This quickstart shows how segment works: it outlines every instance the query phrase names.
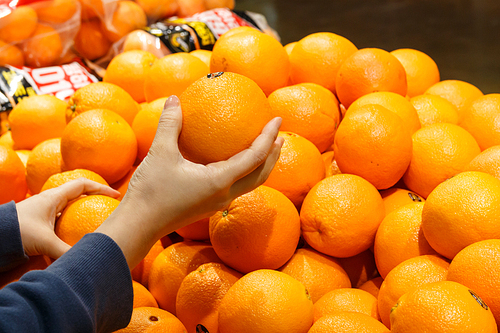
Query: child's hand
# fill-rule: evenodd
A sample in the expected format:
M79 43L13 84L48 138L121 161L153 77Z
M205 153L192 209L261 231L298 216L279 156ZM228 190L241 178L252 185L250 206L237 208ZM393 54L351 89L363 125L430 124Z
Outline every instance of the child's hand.
M157 240L183 226L209 216L226 206L238 196L254 189L266 180L278 158L283 140L277 136L281 122L281 118L275 118L267 124L251 146L227 160L206 165L193 163L183 158L178 148L178 139L182 124L182 113L177 96L171 96L167 101L160 119L156 135L150 151L132 177L126 194L119 206L97 231L110 235L121 247L131 267L135 266ZM134 247L138 243L142 248Z
M16 204L22 241L25 253L29 256L44 254L54 259L58 258L68 250L70 246L57 237L54 231L56 217L66 206L68 202L79 197L83 194L99 194L106 195L117 198L121 193L109 187L84 178L80 178L28 198Z

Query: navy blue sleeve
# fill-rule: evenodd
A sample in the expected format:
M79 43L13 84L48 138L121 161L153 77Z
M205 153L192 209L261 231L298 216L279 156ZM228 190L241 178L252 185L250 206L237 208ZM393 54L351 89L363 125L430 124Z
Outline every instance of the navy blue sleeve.
M27 261L28 258L24 252L20 234L16 206L13 200L11 202L1 205L0 206L0 272L7 271Z
M86 235L65 254L44 270L29 271L17 282L9 284L0 290L0 332L111 332L127 326L131 316L133 301L132 281L129 268L121 250L113 240L104 234L92 233Z

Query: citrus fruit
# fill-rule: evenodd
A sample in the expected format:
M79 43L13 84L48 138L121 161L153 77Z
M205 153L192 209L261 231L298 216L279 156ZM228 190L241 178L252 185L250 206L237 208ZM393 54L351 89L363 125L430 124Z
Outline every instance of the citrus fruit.
M148 289L138 282L134 281L132 281L133 291L133 308L142 307L158 307L158 305L156 301L152 295L148 290L146 290Z
M182 333L188 333L185 327L182 323L176 316L165 310L155 307L138 307L133 309L130 321L127 327L114 332L119 333L151 333L155 332Z
M472 160L464 169L464 171L479 171L487 173L494 176L500 180L500 145L496 145L489 148L483 151Z
M21 160L14 150L1 144L0 147L0 187L3 189L0 192L0 204L6 203L12 200L18 202L24 199L28 190L25 173L25 168Z
M379 321L370 316L363 313L343 311L340 311L333 314L324 315L316 321L308 332L309 333L348 333L352 332L363 333L388 333L389 331L386 326Z
M8 44L21 42L29 38L36 31L38 20L37 12L29 6L19 6L12 11L9 15L2 17L2 25L0 28L0 39Z
M76 170L65 171L57 173L52 175L46 180L41 189L40 192L53 188L60 186L72 180L80 178L85 178L99 183L105 185L109 185L101 176L94 172L89 170L81 169L74 169Z
M340 311L359 312L370 316L378 320L380 318L377 305L377 298L368 292L357 288L338 288L327 293L314 303L314 321L316 321L326 314L333 314Z
M424 127L436 123L445 123L458 124L458 113L456 107L449 101L437 95L422 94L411 98L410 102L416 110L422 127Z
M54 138L42 142L33 148L29 156L26 167L26 179L29 189L32 194L36 194L40 192L44 184L50 176L62 172L63 164L61 153L61 138Z
M380 191L380 193L384 202L385 209L386 215L395 210L407 204L414 203L425 202L425 199L421 197L416 193L406 189L402 188L393 187L388 189Z
M164 249L161 241L159 240L153 245L146 256L142 259L140 263L135 266L131 271L132 279L140 283L147 288L148 284L149 274L152 264L156 258Z
M348 275L351 282L352 287L356 288L368 280L378 275L377 269L373 252L372 252L371 248L351 257L339 258L341 264L344 269Z
M56 29L48 25L38 23L32 35L23 44L23 51L26 65L30 67L45 67L53 65L63 54L63 48L61 36Z
M90 60L95 60L106 55L110 49L112 44L104 35L101 26L100 22L97 18L93 20L85 21L81 22L80 28L77 33L74 39L75 50L82 56Z

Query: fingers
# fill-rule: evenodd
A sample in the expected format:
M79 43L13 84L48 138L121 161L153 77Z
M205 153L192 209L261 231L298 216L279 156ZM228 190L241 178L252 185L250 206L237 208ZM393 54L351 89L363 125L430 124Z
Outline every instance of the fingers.
M179 99L176 95L171 95L167 100L164 106L159 122L153 143L150 150L154 151L159 150L163 154L171 154L178 153L178 139L182 126L182 112Z
M92 195L100 194L109 196L117 199L121 193L115 190L110 187L85 178L78 178L55 188L42 192L42 194L51 196L55 201L54 203L57 207L58 212L62 210L67 204L70 201L77 198L83 194Z
M277 151L278 155L283 140L278 140L279 148L277 146L273 146L276 142L277 137L281 123L281 118L277 117L266 124L261 133L253 142L250 147L235 155L225 161L214 163L210 166L219 169L221 176L226 177L225 180L232 183L252 172L255 169L267 160L272 148Z
M278 137L274 142L270 151L265 161L258 167L250 173L244 177L236 181L231 187L229 193L230 198L233 199L254 189L263 184L268 177L272 170L275 164L279 157L280 153L284 140L282 137Z

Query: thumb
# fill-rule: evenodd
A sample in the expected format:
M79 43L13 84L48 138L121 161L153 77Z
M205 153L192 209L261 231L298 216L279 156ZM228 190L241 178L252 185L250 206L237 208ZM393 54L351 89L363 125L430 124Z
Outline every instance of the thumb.
M51 258L56 259L58 258L68 251L68 250L72 247L66 243L59 238L54 234L51 235L49 243L48 241L46 251L43 251L44 253L45 254Z
M161 151L174 152L178 151L178 139L182 126L182 112L179 99L176 95L171 95L166 101L161 115L153 143L152 144L151 149L160 149Z

